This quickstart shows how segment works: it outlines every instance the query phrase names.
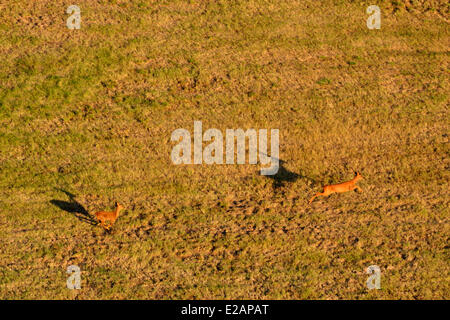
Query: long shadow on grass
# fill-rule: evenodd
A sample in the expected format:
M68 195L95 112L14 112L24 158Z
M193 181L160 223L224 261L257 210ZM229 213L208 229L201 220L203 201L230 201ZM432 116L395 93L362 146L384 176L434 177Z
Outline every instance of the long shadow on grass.
M308 177L298 174L287 169L284 166L286 162L284 160L278 159L279 163L279 167L278 171L275 175L269 176L271 175L265 176L268 178L273 180L273 189L276 190L280 188L285 186L285 183L290 183L294 182L298 179L301 178L305 178L314 182L316 182L314 180Z
M56 199L50 200L50 203L60 208L60 209L70 213L74 216L81 221L89 224L94 225L98 224L98 221L92 217L84 207L79 202L75 200L75 195L62 189L57 189L63 192L69 197L69 201L57 200Z

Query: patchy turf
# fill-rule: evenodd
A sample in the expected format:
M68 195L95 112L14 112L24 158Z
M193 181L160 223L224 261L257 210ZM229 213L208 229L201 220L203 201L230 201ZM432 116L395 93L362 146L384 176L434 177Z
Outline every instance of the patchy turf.
M74 1L11 1L0 3L0 298L5 299L134 299L189 299L449 299L449 145L448 80L449 44L448 3L443 1L379 1L383 18L380 31L366 28L368 1L126 1L76 0L82 15L81 30L67 30L65 9ZM259 176L259 165L173 165L170 159L172 130L185 127L192 133L194 120L201 120L206 128L279 128L282 167L275 178ZM325 184L349 180L356 169L366 178L360 184L364 193L351 192L317 199L308 207L307 200ZM87 213L111 208L116 200L126 207L110 234L94 225ZM73 263L82 269L82 290L73 291L66 289L67 267ZM372 264L381 267L381 290L367 290L365 269Z

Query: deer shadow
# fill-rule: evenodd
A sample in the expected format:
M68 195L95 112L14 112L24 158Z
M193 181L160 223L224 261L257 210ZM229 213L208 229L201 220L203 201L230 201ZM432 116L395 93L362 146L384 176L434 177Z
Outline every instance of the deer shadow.
M75 195L62 189L56 189L63 192L69 197L69 201L57 200L56 199L50 200L50 203L71 214L81 221L93 225L97 225L98 221L92 216L89 213L79 202L75 200Z
M273 184L272 185L274 190L276 190L280 188L285 186L286 183L290 183L294 182L300 178L304 178L309 180L315 183L315 181L309 177L299 174L289 170L285 167L286 161L279 159L278 158L279 163L279 167L278 172L274 175L267 175L266 177L273 180Z

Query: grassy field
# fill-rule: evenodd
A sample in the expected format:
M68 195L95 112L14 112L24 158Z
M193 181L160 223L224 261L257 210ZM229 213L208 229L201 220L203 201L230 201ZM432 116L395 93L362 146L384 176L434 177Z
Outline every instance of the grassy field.
M286 1L256 0L212 1L0 0L0 299L450 299L449 238L449 11L447 1ZM176 143L169 141L173 130L184 127L192 133L194 120L202 121L204 129L279 129L282 166L275 177L260 176L260 165L173 165L169 154ZM309 206L308 199L324 185L351 179L355 170L362 172L361 193L353 192L318 198ZM111 233L107 233L82 214L112 208L116 200L126 207ZM366 7L374 3L381 7L381 30L368 30ZM381 267L381 290L368 290L366 268L372 264ZM81 290L68 290L66 284L68 265L81 267ZM81 29L67 29L67 6L74 4L81 8Z

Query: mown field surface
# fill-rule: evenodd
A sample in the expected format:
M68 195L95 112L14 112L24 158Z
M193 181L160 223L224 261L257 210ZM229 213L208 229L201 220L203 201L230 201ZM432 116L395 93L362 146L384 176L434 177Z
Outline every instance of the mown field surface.
M262 1L212 1L0 0L0 299L427 299L450 299L449 233L449 14L447 1ZM173 165L169 154L176 143L169 140L173 130L184 127L192 133L194 120L202 121L204 129L279 129L282 166L274 178L259 175L260 165ZM351 179L355 170L362 172L361 193L353 192L318 198L309 206L308 199L324 185ZM84 213L112 209L116 200L126 207L110 234L95 226ZM382 13L381 30L368 30L366 7L378 3ZM78 265L82 272L81 290L66 289L67 266ZM81 30L66 28L67 6L74 4L81 8ZM368 290L366 267L377 264L381 269L381 290Z

